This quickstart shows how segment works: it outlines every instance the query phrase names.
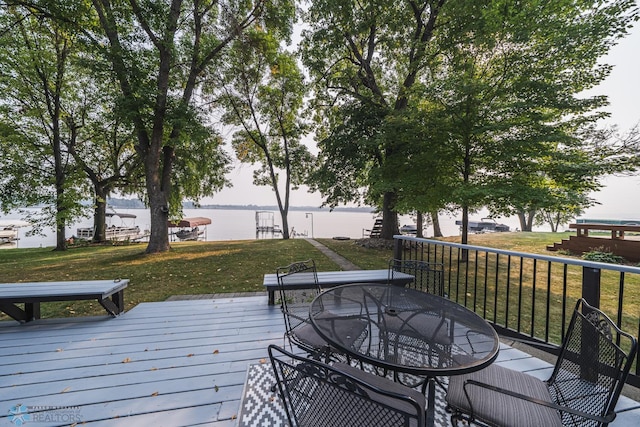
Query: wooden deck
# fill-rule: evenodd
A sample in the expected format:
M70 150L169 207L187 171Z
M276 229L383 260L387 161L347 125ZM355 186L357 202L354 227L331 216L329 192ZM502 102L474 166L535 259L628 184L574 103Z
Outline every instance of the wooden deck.
M21 325L13 321L0 322L0 426L13 426L8 414L17 405L43 408L23 425L51 426L72 424L67 418L73 413L79 425L235 426L247 366L267 358L267 344L283 342L283 321L278 306L267 306L267 296L244 297L145 303L116 318L103 317L40 320ZM513 348L502 346L498 363L544 377L548 375L550 365ZM616 427L637 426L640 421L640 410L623 413L611 426ZM618 407L637 405L634 401L624 397Z
M569 239L564 239L559 243L555 243L546 248L550 251L566 250L574 253L584 253L596 250L610 252L626 259L627 261L636 262L640 261L640 240L637 234L640 230L640 225L601 224L599 223L579 223L575 224L569 224L569 229L576 229L577 232L575 236L569 236ZM588 235L590 231L611 231L610 237ZM634 235L625 237L625 232L634 233Z

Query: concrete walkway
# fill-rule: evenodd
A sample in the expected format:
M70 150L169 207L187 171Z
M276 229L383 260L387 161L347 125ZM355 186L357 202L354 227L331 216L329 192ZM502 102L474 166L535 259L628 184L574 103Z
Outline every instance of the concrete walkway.
M311 238L304 239L308 242L330 259L340 266L341 270L360 270L362 269L345 258L338 254L333 251L324 245Z

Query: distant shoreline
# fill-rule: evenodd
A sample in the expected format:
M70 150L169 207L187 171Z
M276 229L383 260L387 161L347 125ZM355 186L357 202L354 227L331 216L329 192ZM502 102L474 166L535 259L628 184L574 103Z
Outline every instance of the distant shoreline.
M185 202L182 209L204 209L237 210L251 210L280 211L276 205L223 205L217 204L197 205L192 202ZM336 207L332 209L327 207L307 206L290 206L289 211L321 211L352 212L375 213L375 208L369 206L357 207ZM124 209L147 209L143 202L137 199L126 199L108 198L107 203L109 207Z

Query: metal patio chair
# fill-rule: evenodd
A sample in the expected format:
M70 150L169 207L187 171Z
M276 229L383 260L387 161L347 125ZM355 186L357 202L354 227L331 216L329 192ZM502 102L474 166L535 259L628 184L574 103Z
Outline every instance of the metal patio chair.
M291 426L310 427L328 427L343 426L358 427L383 426L387 427L400 426L425 426L425 415L426 403L424 395L417 391L343 363L328 364L294 355L274 345L269 345L268 351L281 397Z
M457 420L465 420L479 425L532 427L543 426L607 426L615 417L615 406L630 369L637 350L637 339L622 331L601 311L591 306L581 299L577 303L553 371L549 379L544 381L527 374L495 365L474 373L450 378L447 396L448 407L452 412L452 424L456 425Z
M415 277L413 284L409 285L415 289L447 298L444 288L444 271L443 264L418 260L402 259L391 259L389 262L389 284L393 279L395 273L400 272L410 274Z
M308 260L293 263L285 267L278 268L276 272L282 312L284 317L286 331L285 336L291 345L295 345L313 357L319 359L323 357L328 361L331 357L337 353L315 330L310 321L310 305L313 299L322 291L318 283L316 266L314 260ZM367 323L358 319L354 319L345 326L344 335L353 337L353 345L357 345L363 341L367 333ZM307 283L314 283L311 287Z

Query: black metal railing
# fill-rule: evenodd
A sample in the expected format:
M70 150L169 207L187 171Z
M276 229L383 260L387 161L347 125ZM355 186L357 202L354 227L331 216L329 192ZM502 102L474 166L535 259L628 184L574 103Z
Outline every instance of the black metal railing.
M635 267L511 251L404 236L395 236L394 258L441 263L444 267L444 289L449 298L479 314L491 323L501 335L525 339L530 342L546 345L545 351L556 352L564 337L576 300L583 297L588 303L606 312L620 328L636 336L640 336L640 267ZM627 381L631 385L640 387L640 356L636 355L635 363ZM548 344L554 345L550 351Z

